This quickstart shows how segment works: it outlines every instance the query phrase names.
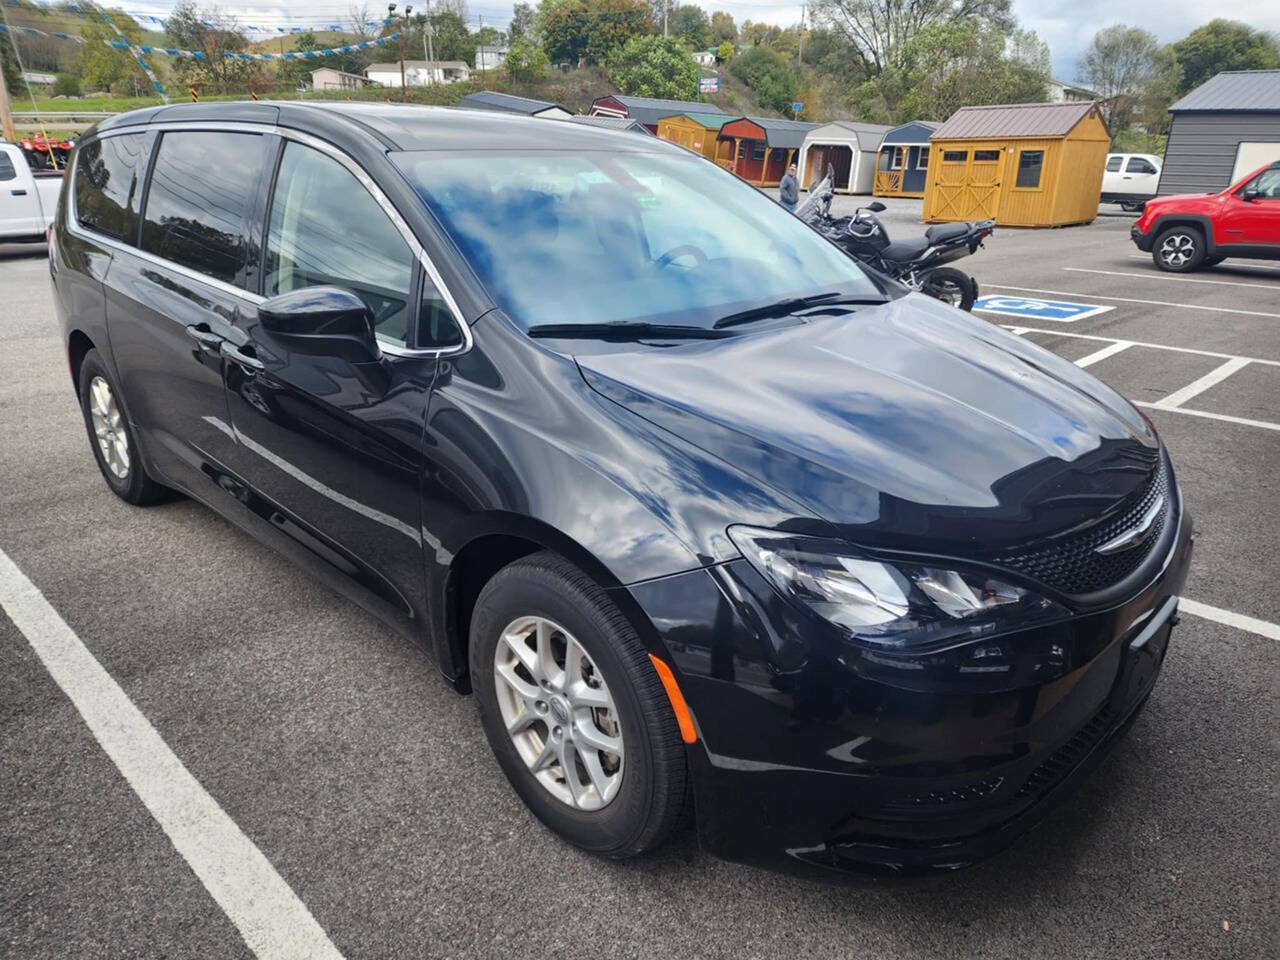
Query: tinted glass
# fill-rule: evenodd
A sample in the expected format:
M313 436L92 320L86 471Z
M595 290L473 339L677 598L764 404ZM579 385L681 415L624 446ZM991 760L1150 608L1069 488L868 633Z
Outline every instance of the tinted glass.
M428 276L424 281L423 297L420 303L416 345L425 348L442 348L460 345L463 341L461 330L451 311Z
M366 188L339 162L309 147L292 142L286 145L273 197L267 248L265 294L269 296L314 285L334 285L351 290L367 303L374 316L375 332L383 339L402 345L407 344L414 255L400 233Z
M974 152L974 162L997 162L1000 158L1000 151L998 150L978 150Z
M7 153L0 152L0 182L11 180L16 178L16 169L12 161Z
M1022 151L1019 157L1019 163L1016 181L1016 188L1038 188L1040 184L1041 173L1043 161L1043 151L1038 150L1034 151Z
M232 283L245 261L247 245L246 226L252 216L257 182L266 161L266 138L253 134L179 131L165 134L160 142L147 196L142 234L142 249L220 280Z
M1252 191L1260 197L1267 199L1280 199L1280 169L1271 169L1262 173L1247 185L1246 191Z
M80 148L76 162L74 189L77 221L83 226L115 239L133 243L136 237L138 212L141 198L141 180L145 173L146 154L145 145L146 137L142 133L103 138Z
M706 326L728 313L791 296L833 291L876 297L880 292L856 263L794 216L737 177L699 158L686 155L542 151L535 152L399 153L393 156L506 312L522 325L644 320Z
M1150 174L1156 173L1156 168L1150 162L1143 158L1137 157L1130 159L1127 165L1127 173Z
M1113 156L1108 158L1105 168L1107 172L1120 172L1124 158L1120 156Z
M962 163L967 161L968 155L968 151L944 151L943 156L943 161L949 163L953 162Z

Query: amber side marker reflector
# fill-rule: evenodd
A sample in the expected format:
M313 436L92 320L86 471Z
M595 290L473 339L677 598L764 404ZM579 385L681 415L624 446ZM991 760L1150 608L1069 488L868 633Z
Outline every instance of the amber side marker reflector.
M651 653L649 656L658 674L670 701L678 723L682 738L687 743L694 743L697 739L697 734L691 714L670 667L662 660Z

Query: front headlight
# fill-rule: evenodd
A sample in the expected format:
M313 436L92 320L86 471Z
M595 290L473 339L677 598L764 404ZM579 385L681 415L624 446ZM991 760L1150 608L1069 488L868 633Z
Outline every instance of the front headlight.
M978 639L1008 630L1050 623L1070 616L1069 611L1053 601L999 579L985 571L941 568L926 563L883 562L860 555L850 544L743 526L732 526L727 533L751 565L785 598L812 611L845 632L849 637L881 649L913 651Z

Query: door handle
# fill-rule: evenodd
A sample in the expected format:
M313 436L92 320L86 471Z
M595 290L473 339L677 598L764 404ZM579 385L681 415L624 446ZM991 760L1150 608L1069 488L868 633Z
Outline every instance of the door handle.
M27 195L27 190L24 188L15 188L11 190L11 194L15 196L23 196Z
M257 357L251 344L245 344L241 346L234 345L224 339L221 344L221 352L223 357L236 363L250 372L255 373L265 369L265 364Z
M223 337L211 331L206 324L200 324L185 326L186 333L194 339L203 347L217 349L223 341Z

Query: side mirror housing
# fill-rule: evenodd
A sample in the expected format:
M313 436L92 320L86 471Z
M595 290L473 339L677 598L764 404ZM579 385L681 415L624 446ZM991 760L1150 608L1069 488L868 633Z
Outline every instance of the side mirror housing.
M1257 202L1260 198L1260 192L1255 189L1247 189L1241 193L1241 199L1247 202Z
M878 201L874 201L867 205L866 209L876 213L886 210L886 205Z
M267 300L258 307L258 317L262 328L296 352L311 355L330 356L354 362L368 362L380 359L381 353L374 333L372 315L366 304L351 291L333 286L315 286L280 294Z

